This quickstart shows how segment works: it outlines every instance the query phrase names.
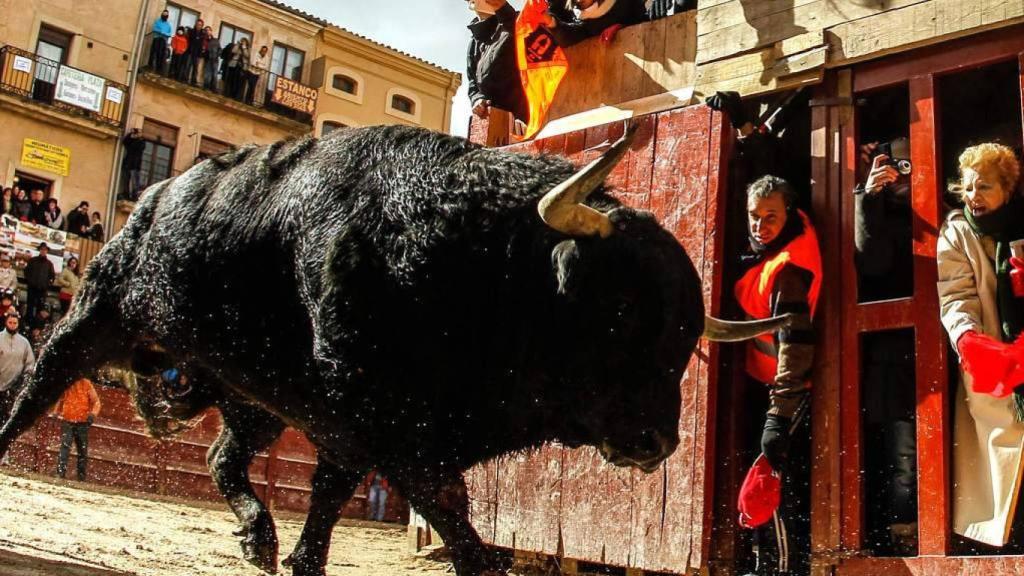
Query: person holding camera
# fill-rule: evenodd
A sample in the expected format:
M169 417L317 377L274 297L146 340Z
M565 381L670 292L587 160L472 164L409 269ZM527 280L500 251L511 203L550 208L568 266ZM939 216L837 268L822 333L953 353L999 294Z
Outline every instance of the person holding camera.
M88 437L90 428L101 409L101 404L97 393L91 381L86 378L79 378L67 389L58 401L53 412L61 422L61 441L58 459L57 472L61 478L65 478L72 440L76 444L77 456L77 480L82 481L86 480Z
M881 453L867 453L869 495L867 502L876 538L873 544L880 552L896 555L915 555L917 548L917 484L915 411L916 403L916 386L914 374L915 342L904 334L889 331L875 333L863 340L863 406L869 439L866 445L880 447ZM871 142L860 147L861 173L867 172L865 180L855 188L855 263L859 276L858 293L860 302L884 300L911 296L913 292L912 213L910 203L910 179L909 144L906 138L897 138L890 142Z
M467 57L467 72L468 96L471 102L473 114L482 119L488 119L492 107L507 111L513 116L513 134L522 135L529 117L527 97L523 88L516 53L515 27L519 12L505 0L467 0L468 7L476 15L468 26L471 36Z

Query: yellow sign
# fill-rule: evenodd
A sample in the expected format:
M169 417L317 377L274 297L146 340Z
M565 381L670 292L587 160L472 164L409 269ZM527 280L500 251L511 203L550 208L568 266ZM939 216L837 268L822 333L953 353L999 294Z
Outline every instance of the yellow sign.
M272 102L312 115L315 111L317 102L318 94L318 90L280 76L278 76L275 81L274 89L271 97Z
M71 157L71 149L43 142L26 137L23 142L23 148L21 162L23 166L33 168L41 169L64 176L68 176L70 171Z

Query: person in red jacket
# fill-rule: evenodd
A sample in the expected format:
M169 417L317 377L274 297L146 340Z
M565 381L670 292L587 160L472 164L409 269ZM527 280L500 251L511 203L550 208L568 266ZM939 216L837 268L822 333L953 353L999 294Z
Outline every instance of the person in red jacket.
M176 34L171 40L171 49L172 53L170 71L170 77L179 81L185 81L186 65L186 54L189 45L185 27L178 27Z
M768 521L756 529L756 576L809 573L810 540L809 503L810 479L810 428L808 414L810 395L810 373L814 352L814 334L811 320L821 288L821 259L815 231L807 215L796 208L796 193L786 181L774 176L765 176L752 183L747 190L749 250L741 259L746 271L735 286L735 297L748 318L759 319L788 313L796 316L791 326L772 335L761 336L748 343L745 367L752 384L746 389L750 401L765 406L766 415L759 442L760 449L771 469L782 478L782 503Z
M65 478L72 440L74 440L77 450L77 479L83 482L86 478L88 438L89 429L100 412L101 404L97 393L91 381L85 378L81 378L73 383L64 393L55 406L54 413L61 421L62 433L57 472L61 478Z

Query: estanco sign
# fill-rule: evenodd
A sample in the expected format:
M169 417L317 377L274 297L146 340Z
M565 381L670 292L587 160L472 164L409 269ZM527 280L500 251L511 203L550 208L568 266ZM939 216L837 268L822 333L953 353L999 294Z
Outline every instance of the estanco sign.
M275 81L271 101L311 115L315 113L318 95L317 89L312 88L278 75Z
M95 112L100 113L105 83L104 78L92 75L77 69L61 66L57 81L54 99Z

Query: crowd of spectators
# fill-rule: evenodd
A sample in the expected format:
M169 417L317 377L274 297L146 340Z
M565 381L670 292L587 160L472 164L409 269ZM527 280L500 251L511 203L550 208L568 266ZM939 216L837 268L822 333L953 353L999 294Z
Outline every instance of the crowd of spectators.
M259 84L266 86L265 76L269 67L269 50L267 46L261 46L254 56L250 40L244 37L224 45L209 26L205 26L202 19L198 19L192 28L179 27L172 33L169 17L169 12L165 10L152 26L152 39L148 64L149 69L183 83L187 83L253 105Z
M90 217L88 201L82 201L66 215L62 212L57 198L46 198L42 190L37 190L27 193L16 184L12 187L4 188L0 200L0 214L7 214L21 221L35 224L58 230L62 230L94 241L104 241L104 232L101 213L93 211Z

